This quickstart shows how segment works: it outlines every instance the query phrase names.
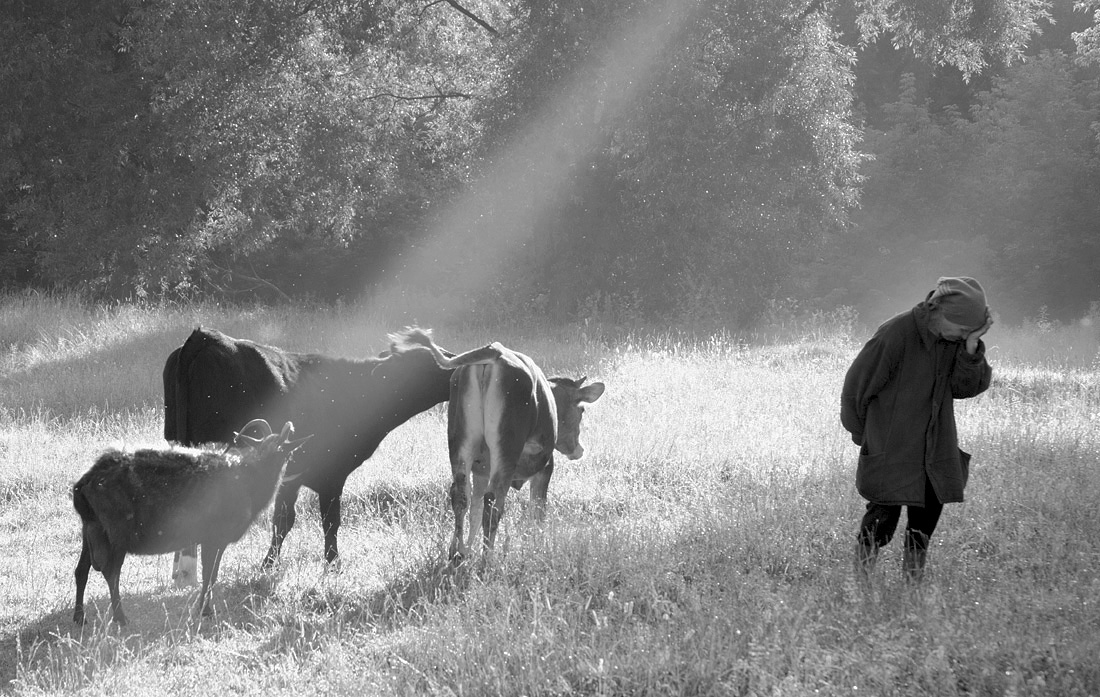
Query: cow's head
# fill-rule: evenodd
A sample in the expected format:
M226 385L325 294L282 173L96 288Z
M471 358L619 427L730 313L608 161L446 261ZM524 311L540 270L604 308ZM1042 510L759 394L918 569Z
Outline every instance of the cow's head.
M605 385L599 381L583 387L581 385L587 378L583 377L578 380L560 377L550 378L558 415L558 432L555 448L572 461L583 456L584 450L579 440L581 422L584 411L584 403L594 402L604 393Z

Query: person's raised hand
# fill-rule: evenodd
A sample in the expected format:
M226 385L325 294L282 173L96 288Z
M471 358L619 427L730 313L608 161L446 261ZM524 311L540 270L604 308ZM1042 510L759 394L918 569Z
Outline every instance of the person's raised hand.
M988 308L986 308L986 319L984 324L979 328L967 335L965 342L966 349L969 354L976 353L979 339L988 332L994 322L991 314Z

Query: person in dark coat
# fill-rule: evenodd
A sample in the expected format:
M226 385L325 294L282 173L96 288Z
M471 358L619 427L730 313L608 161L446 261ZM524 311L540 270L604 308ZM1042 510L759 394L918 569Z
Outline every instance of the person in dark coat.
M855 554L857 575L867 580L882 547L893 538L903 505L908 508L903 567L910 581L921 581L929 543L945 503L962 502L971 456L958 447L953 399L974 397L988 388L992 374L981 338L993 324L981 284L969 277L942 277L922 303L884 322L860 351L845 376L841 400L841 423L860 447L856 478L857 490L868 502L859 530Z

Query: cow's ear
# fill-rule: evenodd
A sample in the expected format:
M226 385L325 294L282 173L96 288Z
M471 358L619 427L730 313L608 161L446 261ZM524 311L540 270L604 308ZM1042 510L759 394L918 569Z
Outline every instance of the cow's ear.
M583 402L595 402L604 393L605 387L604 383L600 382L595 382L578 390L578 401Z

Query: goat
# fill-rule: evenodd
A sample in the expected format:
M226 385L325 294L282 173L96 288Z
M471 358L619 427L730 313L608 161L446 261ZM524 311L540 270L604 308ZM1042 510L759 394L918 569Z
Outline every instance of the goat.
M288 420L279 434L273 434L269 423L257 418L240 430L232 448L221 451L177 447L131 451L108 449L72 487L73 505L82 522L82 551L75 570L76 592L73 622L84 623L84 592L91 566L102 573L109 587L112 616L119 625L127 624L120 600L119 583L122 564L128 553L147 555L169 553L189 545L200 544L202 560L202 585L196 609L199 614L206 611L210 587L215 584L222 555L228 545L239 540L273 497L289 457L309 437L290 442L294 427ZM259 440L243 434L255 426L261 430Z

